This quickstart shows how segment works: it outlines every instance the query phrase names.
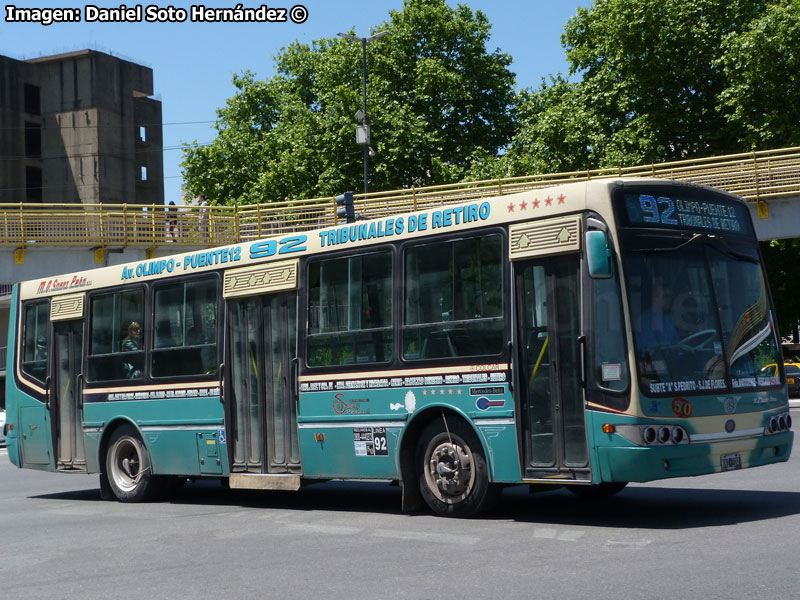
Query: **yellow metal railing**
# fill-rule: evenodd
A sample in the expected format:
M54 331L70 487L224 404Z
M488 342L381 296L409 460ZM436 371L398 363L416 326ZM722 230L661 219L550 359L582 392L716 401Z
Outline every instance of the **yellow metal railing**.
M177 207L103 204L97 205L71 204L0 204L0 246L27 247L38 244L53 246L124 247L128 246L151 247L170 243L188 246L211 246L228 244L297 231L303 231L337 224L335 201L332 197L241 206ZM800 195L800 147L622 168L609 168L479 181L373 193L355 196L356 212L370 219L402 212L410 212L476 198L508 194L562 183L617 176L662 178L709 185L741 196L752 201L763 201L773 198Z

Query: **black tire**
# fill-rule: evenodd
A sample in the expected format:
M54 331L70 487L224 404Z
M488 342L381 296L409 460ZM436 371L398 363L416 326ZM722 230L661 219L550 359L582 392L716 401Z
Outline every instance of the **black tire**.
M124 425L117 428L111 435L106 454L106 474L110 488L119 501L126 502L143 502L156 497L161 490L161 479L153 475L151 469L151 461L147 449L135 428L129 425Z
M482 447L475 433L463 420L452 416L447 418L447 428L443 417L437 418L424 429L417 445L415 462L421 495L430 508L438 515L463 518L474 517L490 508L496 502L501 489L489 481L488 468Z
M627 486L627 482L604 482L596 485L570 485L566 486L573 494L582 499L591 500L598 500L610 497L620 492Z

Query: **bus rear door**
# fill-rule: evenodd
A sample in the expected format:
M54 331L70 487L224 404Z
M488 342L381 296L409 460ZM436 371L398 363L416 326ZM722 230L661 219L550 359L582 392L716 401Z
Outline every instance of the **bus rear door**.
M230 457L231 487L297 489L301 467L298 436L295 375L297 338L297 294L295 290L248 295L254 291L272 292L274 288L296 287L296 260L284 270L274 263L255 269L246 267L247 274L238 269L225 273L225 289L227 301L227 352L224 385L226 412L226 430ZM232 298L243 277L248 287ZM293 272L282 285L274 282L288 271ZM261 278L260 272L268 269L277 274ZM273 283L265 290L264 281Z

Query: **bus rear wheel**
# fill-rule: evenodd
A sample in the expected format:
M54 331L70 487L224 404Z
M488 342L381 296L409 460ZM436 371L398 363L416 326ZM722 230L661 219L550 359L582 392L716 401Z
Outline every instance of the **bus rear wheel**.
M123 502L139 502L148 500L156 496L160 488L160 480L152 474L149 454L141 438L133 427L129 425L123 425L113 432L109 441L106 457L106 473L110 487L117 499Z
M444 416L426 427L418 442L416 456L420 489L423 498L430 508L439 515L465 518L477 516L492 506L499 495L499 487L490 483L487 465L480 442L471 428L458 418L452 418L445 423Z

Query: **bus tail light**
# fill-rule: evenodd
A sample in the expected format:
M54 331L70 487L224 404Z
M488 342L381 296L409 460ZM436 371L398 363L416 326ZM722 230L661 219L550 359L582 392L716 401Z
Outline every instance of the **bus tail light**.
M788 412L778 415L774 415L769 418L765 431L765 435L773 434L790 430L792 426L792 419L790 414Z
M773 433L777 432L778 428L778 421L777 417L773 416L769 419L767 426L767 433Z

